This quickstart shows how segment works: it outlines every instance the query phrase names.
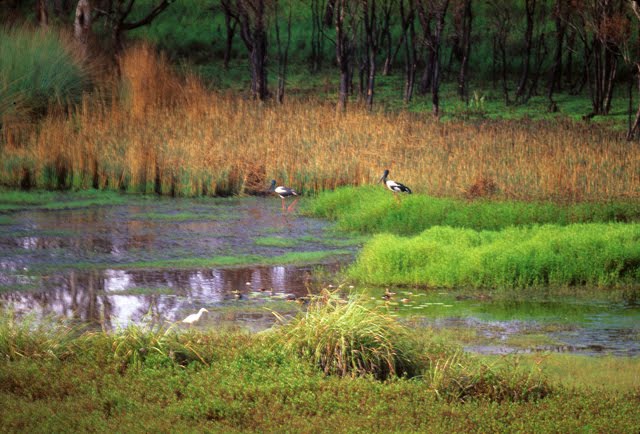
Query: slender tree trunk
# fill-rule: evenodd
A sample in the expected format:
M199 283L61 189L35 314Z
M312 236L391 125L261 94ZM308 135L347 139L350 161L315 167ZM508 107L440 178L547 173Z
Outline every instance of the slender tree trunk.
M37 21L40 27L47 27L49 18L48 15L47 0L36 0L36 13Z
M468 66L470 54L471 39L472 21L473 18L471 6L471 0L465 0L464 7L462 29L462 38L461 42L462 54L458 76L458 94L463 100L467 100L468 95L467 80Z
M628 131L627 136L627 140L631 140L636 136L640 129L640 102L639 100L638 108L635 115L635 118ZM639 93L640 95L640 63L635 63L636 75L637 84ZM629 104L631 108L632 102L632 93L630 88Z
M289 10L287 24L287 40L285 45L283 48L281 42L279 20L278 1L274 1L275 15L275 23L276 39L278 54L278 85L276 95L276 99L281 105L284 100L285 89L288 61L288 55L291 38L291 24L292 16L291 5L289 5Z
M557 105L553 98L553 95L556 90L561 91L562 89L562 66L563 48L566 30L566 15L563 8L564 0L556 0L554 8L555 30L555 49L553 57L553 65L549 77L547 96L549 103L549 111L554 112L558 110Z
M88 0L79 0L76 9L74 24L74 37L79 47L80 52L83 58L87 58L89 54L89 44L92 20L91 15L91 7Z
M340 74L339 91L337 110L341 112L346 111L349 92L350 76L349 72L350 68L350 54L349 39L347 33L345 18L347 5L344 3L349 0L329 0L327 7L329 11L329 4L333 3L334 6L331 9L332 16L335 17L336 37L335 43L336 45L336 60Z
M534 21L534 17L536 4L536 0L525 0L526 19L525 42L525 49L522 73L516 93L516 100L520 101L524 95L528 79L529 79L531 53L532 49L532 45Z
M225 49L223 63L225 71L228 69L230 59L233 45L233 41L238 23L237 17L233 14L231 5L229 0L222 0L221 3L223 10L225 18L225 26L226 32Z
M433 43L434 47L434 60L432 84L431 90L432 94L432 111L435 116L439 116L439 96L440 74L440 63L439 61L442 35L444 27L446 14L449 2L449 0L444 0L440 6L439 10L437 12L437 19Z

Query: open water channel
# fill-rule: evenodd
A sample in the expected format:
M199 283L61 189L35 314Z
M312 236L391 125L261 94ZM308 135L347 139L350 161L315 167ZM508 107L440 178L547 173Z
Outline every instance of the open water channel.
M282 212L279 199L258 197L235 199L137 199L114 205L52 210L35 207L3 212L0 216L0 307L24 314L61 317L96 327L115 329L146 321L176 322L205 306L210 312L202 317L197 327L216 328L232 326L257 331L271 327L276 321L273 311L293 315L305 306L291 301L330 286L346 289L353 284L340 277L340 271L353 260L363 240L335 232L327 221ZM461 337L467 350L486 353L556 351L627 356L640 355L640 305L635 297L533 296L529 293L507 299L488 294L413 288L391 289L396 292L391 300L382 300L385 288L364 288L355 284L355 289L373 304L383 306L413 327L449 332Z

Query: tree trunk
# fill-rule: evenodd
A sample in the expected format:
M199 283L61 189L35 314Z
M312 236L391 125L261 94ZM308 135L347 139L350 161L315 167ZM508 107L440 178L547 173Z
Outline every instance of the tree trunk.
M231 5L229 0L222 0L221 5L224 13L225 21L226 36L224 57L223 62L224 69L227 70L228 68L232 50L233 42L238 23L237 18L233 13Z
M466 100L468 92L467 85L467 76L469 59L470 55L471 37L472 21L473 17L471 7L471 0L464 0L464 9L462 23L462 37L461 41L462 55L458 77L458 95L464 100Z
M332 9L332 14L335 18L336 36L335 45L336 43L336 59L340 73L339 94L337 110L341 112L346 111L349 91L350 78L349 74L350 66L350 49L345 20L346 14L346 2L349 0L334 0ZM329 8L330 1L327 6Z
M285 45L283 48L280 37L280 33L278 5L278 1L275 1L274 5L275 9L275 26L278 55L278 84L276 96L278 103L282 104L284 100L285 87L288 61L288 55L291 38L291 22L292 16L291 7L290 5L287 23L287 40Z
M530 66L530 60L532 48L533 31L536 0L525 0L526 19L525 42L525 49L522 73L516 93L516 100L521 101L524 94L529 76Z
M36 0L36 13L37 21L40 27L48 27L48 11L47 4L46 0Z
M89 54L89 44L92 20L91 15L91 7L88 0L79 0L76 9L74 24L74 37L78 44L80 52L83 58L87 58Z
M445 19L448 6L450 0L445 0L439 5L439 9L436 13L436 26L433 40L434 52L433 77L431 81L432 103L432 111L435 116L439 116L439 96L440 74L440 60L439 62L442 35L444 27Z
M367 109L371 111L373 107L374 93L376 70L376 58L378 50L376 12L376 0L364 0L364 20L366 40L366 48L368 65L368 73L366 91L366 103Z
M258 0L251 4L245 4L239 0L238 3L238 13L240 25L241 36L249 52L249 59L251 74L251 90L253 98L262 101L266 100L269 94L267 86L267 71L266 67L267 45L267 38L265 24L265 7L264 0ZM250 13L248 9L252 9Z

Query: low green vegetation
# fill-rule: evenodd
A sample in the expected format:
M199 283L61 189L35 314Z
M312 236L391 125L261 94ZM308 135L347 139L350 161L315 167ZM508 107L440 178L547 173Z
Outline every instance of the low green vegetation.
M443 287L521 288L536 286L590 285L603 287L624 283L640 283L640 224L593 223L564 226L550 225L526 227L512 227L497 231L477 231L470 229L443 227L433 227L414 237L401 237L389 234L376 235L363 249L349 273L351 277L364 282L376 284L421 285Z
M262 237L254 239L254 243L259 246L272 247L294 247L298 245L299 241L295 239L276 236L271 236L269 237Z
M563 205L552 203L480 200L468 201L460 199L439 198L416 194L401 197L399 201L394 200L393 193L379 186L367 186L365 187L344 187L331 191L320 193L313 201L309 201L305 211L311 215L335 220L339 229L364 233L374 233L385 232L403 235L417 234L433 226L448 226L484 230L498 230L509 226L553 223L559 225L592 222L623 222L640 220L640 202L582 203Z
M6 190L0 189L0 212L5 211L17 211L27 209L37 209L52 210L85 208L95 206L119 205L126 203L130 200L127 196L116 192L95 190L90 189L71 193L66 192L46 191L39 190L33 191L11 190Z
M114 333L82 331L57 322L40 324L5 312L0 321L0 428L3 432L120 431L164 431L169 425L172 431L213 431L236 432L257 431L360 430L370 432L447 432L579 431L587 427L595 432L635 432L640 426L638 376L617 375L614 388L605 383L622 365L629 374L638 370L638 359L591 359L585 372L583 360L575 371L568 356L476 357L406 329L380 311L362 310L354 300L341 304L320 300L306 313L302 313L292 322L257 335L234 332L203 332L171 326L132 326ZM386 364L392 360L412 369L389 370ZM330 333L328 338L313 330L315 325ZM384 382L375 378L382 372L389 376ZM593 369L600 371L596 379L590 375Z
M298 264L311 263L318 263L324 260L341 255L348 255L352 253L347 250L333 250L289 252L278 256L242 255L234 256L217 256L209 258L192 258L170 259L129 263L125 264L101 264L100 268L135 269L144 269L167 268L184 269L223 266L227 267L234 266L263 265ZM87 267L95 267L95 264L87 264Z
M63 37L53 31L44 31L34 32L30 29L17 27L9 28L2 26L0 30L0 118L10 119L14 117L43 115L52 103L64 104L78 101L87 84L88 76L81 59L67 47Z

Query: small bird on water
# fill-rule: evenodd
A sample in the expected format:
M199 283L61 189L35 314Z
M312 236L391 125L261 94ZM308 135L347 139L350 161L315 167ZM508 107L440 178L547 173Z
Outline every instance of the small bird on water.
M192 324L198 321L203 313L205 312L209 312L206 308L201 308L198 313L188 315L187 317L182 320L182 322L188 324Z
M285 198L293 196L298 196L298 193L294 189L284 186L276 186L276 179L271 181L270 191L274 192L281 198L282 202L282 210L285 211ZM291 211L299 198L296 198L289 206L287 210Z

